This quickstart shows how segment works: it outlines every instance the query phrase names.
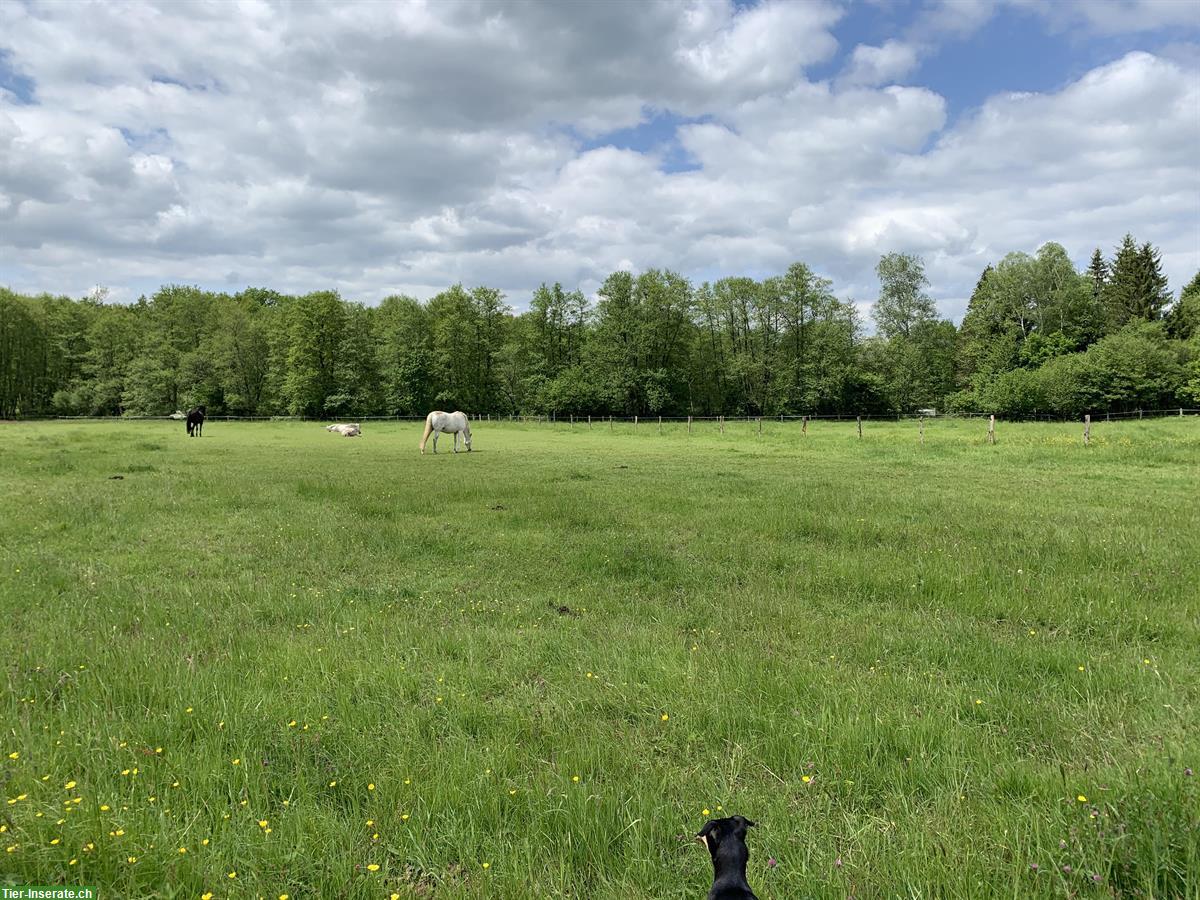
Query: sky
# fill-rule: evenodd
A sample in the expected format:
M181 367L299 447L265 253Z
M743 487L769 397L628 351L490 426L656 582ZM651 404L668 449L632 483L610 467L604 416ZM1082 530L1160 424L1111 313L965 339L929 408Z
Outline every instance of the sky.
M920 254L941 314L958 322L983 268L1057 240L1083 270L1097 246L1109 257L1127 232L1160 248L1171 289L1177 292L1200 268L1200 0L793 0L789 2L535 2L428 0L368 3L199 2L125 3L2 1L0 5L0 286L81 297L101 286L119 303L176 283L232 293L252 285L293 293L330 289L372 306L392 293L427 298L455 283L498 287L518 312L543 281L593 294L612 271L667 267L699 283L731 275L766 277L802 260L865 312L879 291L873 267L884 252Z

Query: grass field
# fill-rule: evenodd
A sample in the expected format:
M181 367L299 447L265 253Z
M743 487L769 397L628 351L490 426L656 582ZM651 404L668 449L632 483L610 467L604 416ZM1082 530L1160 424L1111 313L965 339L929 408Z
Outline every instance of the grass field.
M1086 449L1078 425L1001 425L993 448L979 422L930 422L922 448L913 423L869 423L860 442L851 423L753 427L617 426L478 425L473 454L418 455L419 424L367 424L362 439L340 439L313 423L207 424L203 439L187 440L182 422L0 424L0 643L6 684L0 704L0 874L10 882L95 884L103 897L175 897L702 898L712 879L707 853L689 839L710 815L752 817L750 881L762 897L1200 896L1200 631L1200 419L1097 424Z

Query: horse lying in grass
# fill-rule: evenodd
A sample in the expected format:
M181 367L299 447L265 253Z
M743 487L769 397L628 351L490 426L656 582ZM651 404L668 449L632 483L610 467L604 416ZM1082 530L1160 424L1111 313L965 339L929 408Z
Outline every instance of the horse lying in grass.
M202 428L206 415L206 407L202 405L189 410L186 416L186 426L188 437L198 437L202 435Z
M433 433L433 452L437 454L437 444L439 433L448 432L454 434L454 443L453 452L458 453L458 436L462 433L467 452L472 450L472 441L468 418L466 414L460 411L449 413L438 411L433 411L427 415L424 433L419 445L420 451L424 455L427 440Z
M349 423L347 424L337 424L326 426L326 430L331 432L338 433L346 437L361 436L361 428L359 424L355 423Z

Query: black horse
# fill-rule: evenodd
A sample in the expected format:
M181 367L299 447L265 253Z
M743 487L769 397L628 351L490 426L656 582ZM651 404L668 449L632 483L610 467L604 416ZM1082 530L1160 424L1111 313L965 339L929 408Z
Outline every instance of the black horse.
M202 428L206 414L206 406L198 406L188 411L186 418L186 424L187 432L189 437L198 437L202 435Z

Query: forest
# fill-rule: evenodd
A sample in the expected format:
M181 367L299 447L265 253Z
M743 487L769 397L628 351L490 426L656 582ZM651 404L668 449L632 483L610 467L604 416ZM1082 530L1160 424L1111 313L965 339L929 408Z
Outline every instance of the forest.
M960 326L938 316L921 257L893 252L880 257L871 334L854 305L835 296L833 285L802 261L765 280L734 276L697 286L673 271L612 272L592 300L557 283L536 288L525 311L516 314L496 288L454 285L424 302L394 294L375 306L345 300L332 290L292 296L256 287L231 295L171 284L131 304L109 303L101 290L81 299L53 295L25 296L0 287L0 417L162 415L203 403L211 415L344 417L422 415L434 407L492 414L659 415L903 414L927 407L950 413L990 413L1009 418L1052 417L1200 405L1200 272L1174 297L1161 270L1160 251L1127 235L1109 259L1097 248L1086 271L1077 271L1061 244L1047 242L1035 255L1013 252L982 271Z

